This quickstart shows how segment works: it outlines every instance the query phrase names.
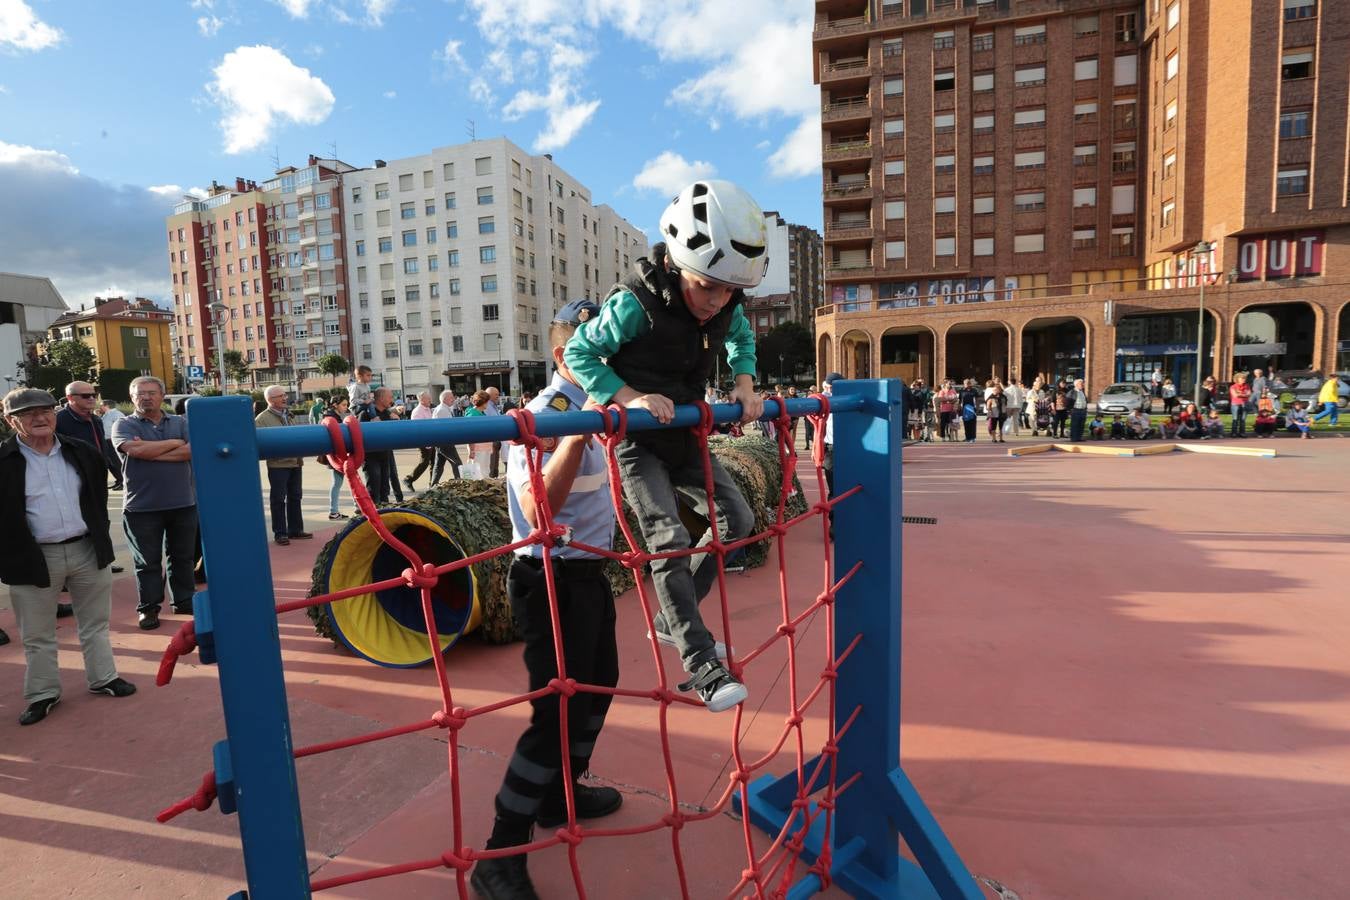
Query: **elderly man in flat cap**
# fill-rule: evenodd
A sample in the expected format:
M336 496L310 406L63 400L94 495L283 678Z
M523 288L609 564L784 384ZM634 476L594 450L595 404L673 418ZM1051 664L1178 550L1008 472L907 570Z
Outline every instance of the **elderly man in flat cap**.
M113 549L107 512L107 468L100 451L80 440L61 440L56 433L56 400L46 391L22 387L6 394L3 403L5 419L16 434L0 444L0 525L7 539L0 543L0 580L9 585L26 657L24 693L27 706L18 721L25 726L42 721L60 701L61 690L56 633L57 600L63 583L71 595L89 692L117 697L134 695L136 688L118 675L109 639Z

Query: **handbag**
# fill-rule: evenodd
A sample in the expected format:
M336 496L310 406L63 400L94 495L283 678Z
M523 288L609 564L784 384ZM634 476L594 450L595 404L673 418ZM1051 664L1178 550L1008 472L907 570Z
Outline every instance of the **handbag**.
M459 475L461 479L470 480L483 480L484 476L481 467L477 461L473 460L469 460L462 463L460 467Z

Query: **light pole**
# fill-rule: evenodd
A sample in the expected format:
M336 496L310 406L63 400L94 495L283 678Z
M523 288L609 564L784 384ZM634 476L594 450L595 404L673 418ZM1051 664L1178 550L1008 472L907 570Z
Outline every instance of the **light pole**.
M395 332L397 336L398 346L398 357L399 361L398 368L400 376L399 381L399 394L396 395L398 402L402 402L405 391L403 360L403 336L404 328L401 323L395 322L391 330Z
M219 381L221 393L225 393L224 339L225 320L228 309L227 304L217 301L209 305L213 315L214 331L215 331Z
M1205 273L1199 271L1200 265L1197 260L1197 272L1199 276L1199 306L1197 332L1196 371L1193 398L1196 408L1200 410L1200 394L1202 381L1204 333ZM1215 244L1202 240L1194 248L1192 252L1199 258L1203 258L1212 252Z
M780 362L779 379L779 383L782 384L784 380L783 368L784 366L785 354L779 352L778 357Z

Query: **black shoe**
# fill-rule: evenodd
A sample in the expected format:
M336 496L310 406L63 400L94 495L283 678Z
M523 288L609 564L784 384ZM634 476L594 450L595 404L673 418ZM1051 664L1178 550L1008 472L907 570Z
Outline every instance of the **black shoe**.
M124 567L116 564L112 564L111 567L111 572L114 574L119 574L125 571Z
M525 854L518 854L513 856L479 860L475 866L470 882L479 897L489 900L539 900L528 874Z
M285 535L275 535L274 538L274 542L279 545L289 545L290 541L289 537Z
M331 520L345 520L349 518L349 516L345 514L340 513L330 513L328 517Z
M68 618L74 615L72 604L66 603L58 603L56 617L58 618Z
M287 536L292 540L307 540L313 538L313 534L308 532L300 531L302 532L292 533Z
M747 699L748 693L744 685L730 673L720 661L714 659L704 661L696 666L688 681L678 686L678 690L684 692L692 690L698 695L710 712L720 712L729 710Z
M411 491L415 490L413 479L410 477L404 477L402 480L404 485Z
M138 625L141 630L153 630L160 627L160 622L158 610L148 610L138 614Z
M192 602L190 601L183 604L172 604L172 612L179 615L186 615L190 616L194 614L194 608Z
M59 702L59 696L40 700L30 703L19 718L19 725L24 726L31 725L41 721L49 715L52 710Z
M0 629L0 646L8 645L11 641L11 640L8 634L2 629Z
M595 787L574 783L574 798L577 819L592 819L609 815L621 807L623 802L622 794L614 788L605 786ZM538 825L542 828L555 828L567 823L567 818L564 797L559 796L551 801L545 800L536 817Z
M103 694L120 698L136 694L136 686L120 677L116 677L100 685L89 687L90 694Z

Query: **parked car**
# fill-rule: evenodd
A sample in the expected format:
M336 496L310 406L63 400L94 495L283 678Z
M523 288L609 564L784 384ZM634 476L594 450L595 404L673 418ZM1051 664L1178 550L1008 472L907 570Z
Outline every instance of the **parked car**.
M1152 411L1153 399L1145 386L1137 383L1117 383L1109 386L1102 392L1097 403L1097 411L1101 413L1116 413L1127 414L1137 408L1142 408L1146 414Z
M1299 373L1296 377L1284 379L1291 385L1281 394L1282 398L1287 396L1293 400L1307 401L1310 409L1318 405L1318 396L1325 381L1324 377L1317 373ZM1342 410L1350 406L1350 372L1337 373L1339 378L1338 389L1338 405Z

